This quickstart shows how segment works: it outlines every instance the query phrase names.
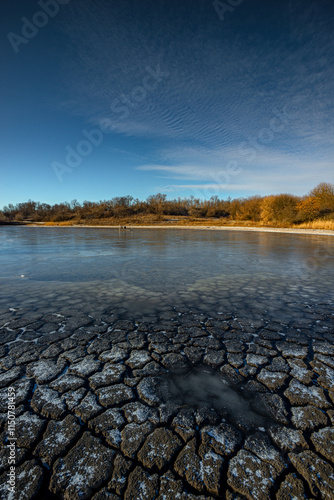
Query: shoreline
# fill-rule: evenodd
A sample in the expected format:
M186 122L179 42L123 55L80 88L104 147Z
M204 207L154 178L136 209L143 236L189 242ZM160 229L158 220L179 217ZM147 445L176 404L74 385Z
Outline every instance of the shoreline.
M126 230L143 229L180 229L221 230L244 231L257 232L255 231L264 232L272 232L281 233L300 234L317 235L334 236L334 231L323 229L309 229L287 228L278 228L250 226L249 227L237 226L214 226L170 225L131 225L125 226ZM77 225L64 226L60 225L49 226L40 224L30 224L24 227L48 227L52 228L56 227L61 228L88 228L117 229L121 230L120 225Z

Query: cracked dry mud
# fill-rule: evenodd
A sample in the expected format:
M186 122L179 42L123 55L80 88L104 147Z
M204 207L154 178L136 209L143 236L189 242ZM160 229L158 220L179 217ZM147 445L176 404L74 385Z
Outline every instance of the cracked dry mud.
M1 425L0 498L17 499L43 498L58 499L190 499L195 498L250 499L332 499L334 488L334 383L334 315L327 307L318 305L314 310L305 306L303 322L287 325L267 320L250 320L223 313L209 316L191 311L165 311L158 317L149 316L130 320L114 313L64 316L46 315L18 310L0 314L0 419ZM7 402L8 386L16 389L16 495L11 495L7 489L8 455Z

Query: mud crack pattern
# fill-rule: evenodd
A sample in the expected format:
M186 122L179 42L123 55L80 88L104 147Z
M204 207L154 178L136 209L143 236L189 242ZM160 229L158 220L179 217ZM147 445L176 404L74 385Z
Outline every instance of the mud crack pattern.
M203 498L240 499L333 498L334 484L334 407L334 315L328 306L319 304L314 309L304 306L304 321L287 324L258 318L253 320L226 313L208 315L185 309L165 311L158 316L126 318L112 311L97 314L64 316L17 309L0 314L0 420L1 424L0 497L11 499L50 498L55 499L182 499ZM9 387L14 387L16 396L16 494L8 493L8 452L7 398Z

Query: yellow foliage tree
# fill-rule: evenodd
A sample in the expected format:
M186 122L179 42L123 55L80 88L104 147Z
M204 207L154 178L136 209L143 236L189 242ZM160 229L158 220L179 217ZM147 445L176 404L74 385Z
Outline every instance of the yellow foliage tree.
M273 195L265 197L262 201L261 206L261 220L263 223L284 224L288 223L288 224L292 223L296 220L297 212L297 208L298 198L295 196L287 194L281 194L279 195Z
M319 201L316 197L309 196L307 197L297 204L297 209L299 212L299 219L303 221L310 221L315 219L319 215L321 207Z
M332 184L323 182L317 185L308 195L313 198L317 201L320 206L320 211L326 213L334 211L334 185Z
M248 220L256 222L260 220L261 214L261 210L262 198L258 196L254 196L241 201L242 202L235 217L239 220Z

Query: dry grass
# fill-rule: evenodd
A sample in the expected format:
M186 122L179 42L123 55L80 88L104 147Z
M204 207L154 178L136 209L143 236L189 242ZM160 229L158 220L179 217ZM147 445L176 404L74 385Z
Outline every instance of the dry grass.
M292 226L295 228L310 229L319 229L330 230L334 230L334 220L319 220L321 219L313 221L303 223L301 224Z
M43 224L46 226L73 226L71 225L76 224L76 222L72 220L68 221L56 222L47 222Z
M320 220L299 224L282 223L278 224L249 221L232 220L225 218L199 218L183 216L159 216L150 214L148 215L143 215L130 217L118 218L90 219L74 220L58 222L47 222L42 225L49 226L71 226L75 225L92 226L164 226L168 227L170 226L219 227L252 227L292 229L305 229L334 230L334 220Z

